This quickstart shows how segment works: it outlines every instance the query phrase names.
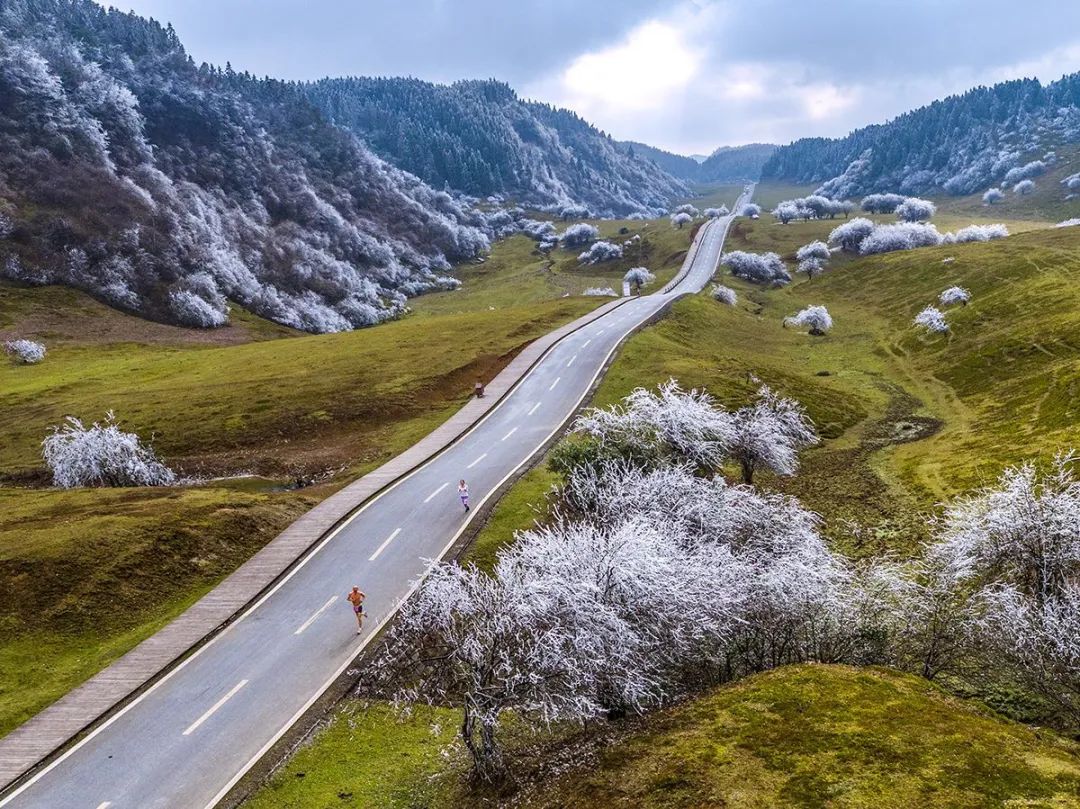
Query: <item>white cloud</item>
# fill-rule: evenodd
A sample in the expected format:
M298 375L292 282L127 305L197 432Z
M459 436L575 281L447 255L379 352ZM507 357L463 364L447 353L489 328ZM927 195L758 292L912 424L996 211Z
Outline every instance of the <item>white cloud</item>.
M586 116L597 115L601 116L645 113L662 109L673 94L682 90L696 78L702 57L699 51L687 44L682 32L674 25L658 20L650 20L632 30L620 44L600 50L583 54L573 60L554 81L548 80L536 88L542 94L556 99Z

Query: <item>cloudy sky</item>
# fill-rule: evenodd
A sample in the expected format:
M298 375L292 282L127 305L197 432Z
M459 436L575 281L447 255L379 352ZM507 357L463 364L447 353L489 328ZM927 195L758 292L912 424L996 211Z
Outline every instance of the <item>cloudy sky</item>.
M442 83L461 78L495 77L507 81L525 96L567 106L620 139L635 139L683 153L707 153L717 146L757 141L786 142L801 136L843 134L854 127L883 120L947 94L1010 78L1033 76L1046 81L1080 70L1080 1L1028 0L1020 4L1001 0L691 0L299 0L119 0L118 7L172 23L194 59L283 78L311 79L329 75L410 75Z

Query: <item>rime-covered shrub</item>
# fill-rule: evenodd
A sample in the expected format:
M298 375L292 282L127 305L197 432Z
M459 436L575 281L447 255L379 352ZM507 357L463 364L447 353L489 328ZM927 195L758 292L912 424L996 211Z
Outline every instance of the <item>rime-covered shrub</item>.
M981 225L977 224L968 226L957 231L953 234L955 243L984 242L1007 237L1010 233L1004 224L993 224Z
M690 223L693 220L689 213L680 212L671 215L670 220L672 224L680 229L686 224Z
M874 231L875 225L871 220L861 217L857 217L832 230L828 238L828 242L839 246L843 251L851 253L858 253L862 243Z
M594 226L587 223L578 223L567 227L560 237L563 244L568 247L585 245L599 238L599 230Z
M557 207L557 213L563 220L588 218L590 214L588 207L577 203L567 203Z
M583 291L582 295L587 296L614 297L618 297L618 293L610 287L603 288L597 287L589 287Z
M914 317L913 324L918 327L932 333L943 333L949 331L949 327L944 314L940 310L933 306L927 306Z
M655 281L655 275L644 267L635 267L628 270L624 276L624 281L631 286L634 291L639 293L641 289Z
M1026 179L1016 183L1013 187L1013 191L1018 194L1023 195L1030 195L1036 188L1035 184L1032 180Z
M1061 180L1061 183L1066 186L1066 188L1072 191L1080 190L1080 172L1068 176Z
M909 197L896 207L895 212L898 219L904 222L922 222L928 220L933 217L936 212L936 207L932 201L913 197Z
M796 258L800 261L813 258L822 261L827 261L832 257L827 243L816 240L800 247L796 252Z
M703 214L706 218L713 219L728 215L729 214L729 210L725 204L718 207L709 207L704 209Z
M944 239L933 224L914 222L900 222L902 223L875 226L870 234L860 244L859 251L863 256L901 250L907 250L923 247L940 245Z
M520 224L521 232L532 239L539 242L552 241L556 239L556 229L554 223L544 220L537 220L525 219Z
M1024 165L1011 168L1005 175L1002 181L1003 185L1014 185L1018 182L1036 177L1046 172L1047 166L1043 160L1035 160Z
M971 300L971 292L965 288L957 286L953 286L943 291L939 297L939 301L942 305L947 306L958 304L965 305Z
M623 255L623 251L622 247L607 241L602 240L594 242L590 245L589 249L579 254L578 259L579 263L588 265L592 265L621 258Z
M808 327L810 334L817 336L823 335L833 327L833 321L825 306L815 305L803 309L795 315L785 319L785 325Z
M771 252L760 254L749 253L744 251L732 251L721 256L720 263L729 268L733 275L758 284L775 284L780 285L790 283L791 277L779 255Z
M41 362L47 353L44 345L38 342L25 339L6 341L3 345L5 351L15 361L24 364L35 364Z
M1080 226L1080 218L1073 218L1066 220L1062 221L1056 224L1055 227L1059 228Z
M992 205L1004 199L1004 194L997 188L989 188L982 196L982 202L986 205Z
M732 415L731 436L726 446L726 454L740 465L744 484L752 484L755 472L765 468L778 475L789 476L795 474L799 465L798 454L802 449L817 444L819 440L813 424L797 400L780 396L767 386L761 386L754 404L741 408Z
M724 285L713 285L711 292L713 298L719 302L731 306L737 305L737 294L735 290Z
M906 197L902 195L893 193L881 193L868 195L861 200L861 209L870 213L889 214L894 213L898 207L905 201Z
M54 485L61 488L92 487L155 486L172 485L176 480L176 475L156 455L150 447L144 445L137 434L121 431L114 415L110 410L103 424L95 423L86 428L78 418L69 417L42 441L42 456L53 477Z
M742 207L738 215L753 218L760 216L762 210L760 205L753 203L745 203Z

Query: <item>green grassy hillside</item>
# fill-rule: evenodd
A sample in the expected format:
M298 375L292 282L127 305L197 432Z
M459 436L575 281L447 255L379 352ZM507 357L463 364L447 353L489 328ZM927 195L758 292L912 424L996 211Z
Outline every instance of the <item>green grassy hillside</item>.
M518 739L512 754L525 790L509 796L470 792L461 779L467 763L453 741L454 714L425 708L401 722L380 705L341 712L247 804L252 809L313 809L332 806L373 808L506 806L599 808L616 807L852 807L948 809L1003 806L1074 807L1080 804L1080 752L1077 745L1005 720L951 697L919 678L887 671L808 665L775 670L713 691L703 697L636 722L599 728L586 737L565 729L549 747L536 747L536 740Z

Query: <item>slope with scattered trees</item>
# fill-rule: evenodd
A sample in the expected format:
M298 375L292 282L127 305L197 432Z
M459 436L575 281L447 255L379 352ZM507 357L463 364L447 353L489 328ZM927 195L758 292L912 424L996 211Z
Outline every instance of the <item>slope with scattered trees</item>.
M669 152L636 142L624 142L625 146L632 148L637 155L643 155L673 176L688 182L703 184L723 184L756 181L761 175L762 167L777 147L771 144L751 144L720 147L702 161Z

